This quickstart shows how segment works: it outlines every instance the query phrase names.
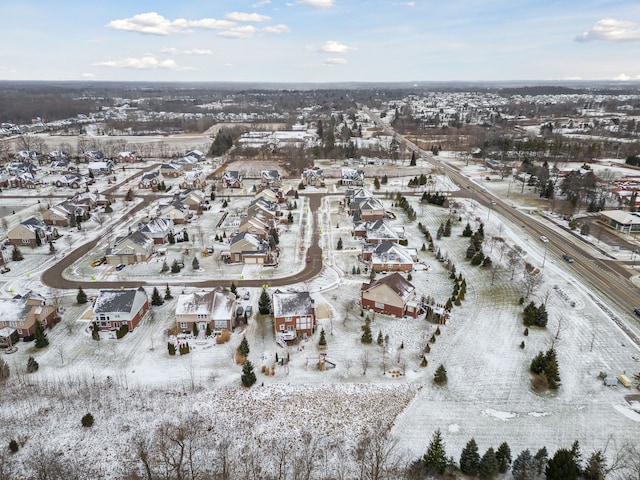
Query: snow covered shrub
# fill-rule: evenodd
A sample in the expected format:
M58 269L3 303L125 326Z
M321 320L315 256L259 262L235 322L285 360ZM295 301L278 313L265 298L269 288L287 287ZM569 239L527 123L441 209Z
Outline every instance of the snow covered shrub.
M86 428L89 428L93 426L94 422L94 418L92 414L91 413L87 413L82 417L81 422L82 426Z

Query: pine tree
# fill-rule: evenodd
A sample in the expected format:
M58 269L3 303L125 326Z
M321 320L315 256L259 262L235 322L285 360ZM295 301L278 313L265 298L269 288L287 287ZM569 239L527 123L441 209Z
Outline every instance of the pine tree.
M445 445L442 439L441 431L439 429L434 432L432 439L422 460L425 471L428 474L444 475L448 462L445 449Z
M379 331L377 338L377 343L380 347L381 346L384 344L384 339L381 331Z
M267 294L266 288L263 288L262 291L261 295L259 299L258 306L259 312L262 314L269 314L271 310L271 300L268 293Z
M171 291L168 284L166 284L165 294L164 296L164 300L168 300L166 301L173 299L173 297L171 293Z
M195 270L199 270L200 266L199 267L199 262L197 258L197 257L194 256L192 263L192 269Z
M465 237L471 237L471 236L473 233L472 229L469 223L467 223L462 233L462 236Z
M536 466L536 473L540 476L545 469L548 461L548 452L545 446L539 449L534 458Z
M452 236L451 235L451 230L452 224L451 219L447 219L447 220L444 227L443 236L448 237Z
M343 242L341 236L338 241L336 249L338 250L342 250L343 248Z
M576 463L572 452L566 449L559 449L549 461L546 467L545 472L547 480L576 480L580 473L580 469Z
M152 294L151 303L154 306L158 306L163 305L164 301L159 292L157 288L158 287L154 287Z
M21 261L24 259L23 255L20 250L17 246L14 246L12 253L12 260L15 261Z
M513 463L512 470L512 474L515 480L533 480L537 477L536 470L536 462L529 450L523 450L516 458Z
M361 342L365 344L371 344L373 340L370 325L370 323L366 321L363 327L363 333L361 337Z
M174 343L172 342L168 342L167 346L169 355L175 355L176 351L176 347Z
M257 381L253 367L252 362L248 361L243 365L241 378L241 382L244 387L249 388Z
M47 335L41 322L36 320L35 327L35 331L34 335L35 339L35 347L39 349L49 346L49 341Z
M169 268L166 259L164 259L163 262L160 273L163 273L169 270Z
M82 417L81 421L81 425L86 428L91 428L94 424L94 418L92 414L91 413L87 413Z
M321 347L325 347L327 345L324 328L322 328L320 334L319 343L317 344Z
M499 468L494 449L490 447L483 456L480 462L478 469L478 476L484 480L496 478L499 472Z
M76 299L78 304L83 304L87 303L88 299L86 294L82 288L82 286L79 286L77 295Z
M245 336L244 335L237 349L237 351L242 357L247 358L249 354L250 350L249 344Z
M546 327L546 326L548 322L548 314L545 306L543 302L542 304L540 304L536 310L535 315L535 324L540 327Z
M601 451L597 450L591 455L587 461L587 464L584 470L583 475L585 480L604 480L607 468L605 459Z
M181 269L178 263L177 259L173 261L171 268L171 273L178 273L182 270Z
M238 297L237 287L236 284L234 282L232 282L230 287L230 291L234 294L237 299Z
M501 473L505 473L508 471L512 461L510 448L507 442L503 442L499 447L496 453L496 459L498 463L499 471Z
M39 365L37 361L31 356L28 357L27 368L27 373L32 373L38 370L39 369Z
M438 385L442 385L446 384L448 380L447 375L447 373L445 368L442 364L440 365L439 365L434 375L434 382Z
M476 476L478 473L478 469L480 462L480 456L478 452L478 447L476 442L473 437L465 446L461 453L459 464L460 464L460 469L463 474Z

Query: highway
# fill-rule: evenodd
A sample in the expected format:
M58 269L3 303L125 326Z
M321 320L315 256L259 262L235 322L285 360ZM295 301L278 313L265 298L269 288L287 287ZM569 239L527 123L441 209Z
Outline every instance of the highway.
M588 249L582 247L583 243L569 232L557 230L535 219L531 214L521 211L502 199L493 195L461 173L453 166L434 157L431 152L424 151L408 139L396 132L365 106L361 105L362 110L386 133L395 137L422 158L430 158L431 163L441 169L462 189L471 191L472 199L491 209L513 225L515 229L521 228L533 239L539 241L546 251L544 257L547 262L553 257L560 262L566 263L567 272L595 294L594 300L605 310L610 318L640 347L640 339L636 332L640 326L640 322L633 309L640 306L640 289L630 281L632 274L620 261L602 259L595 255ZM566 262L561 256L567 252L576 260L572 263ZM546 236L550 242L544 243L538 239L542 236Z

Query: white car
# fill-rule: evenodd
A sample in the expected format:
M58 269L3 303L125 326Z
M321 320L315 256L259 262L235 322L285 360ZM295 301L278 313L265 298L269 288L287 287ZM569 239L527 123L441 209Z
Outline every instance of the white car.
M543 236L540 237L540 240L545 243L549 242L548 238L547 237L543 235Z

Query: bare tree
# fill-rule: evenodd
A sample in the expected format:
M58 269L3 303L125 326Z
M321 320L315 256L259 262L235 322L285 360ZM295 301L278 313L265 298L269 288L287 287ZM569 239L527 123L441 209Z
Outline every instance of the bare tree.
M521 247L517 246L517 245L507 251L507 264L511 273L511 280L513 280L514 275L517 268L520 264L523 251L522 251Z
M365 375L369 366L370 361L369 357L369 353L366 349L361 355L359 359L360 361L360 365L362 368L362 374Z
M525 298L529 298L541 285L543 281L543 272L534 270L529 271L525 270L522 283L524 288Z
M400 459L396 452L397 442L390 437L389 432L385 427L377 426L360 437L357 445L354 450L354 456L359 468L359 478L369 480L379 480L389 478L401 478Z

